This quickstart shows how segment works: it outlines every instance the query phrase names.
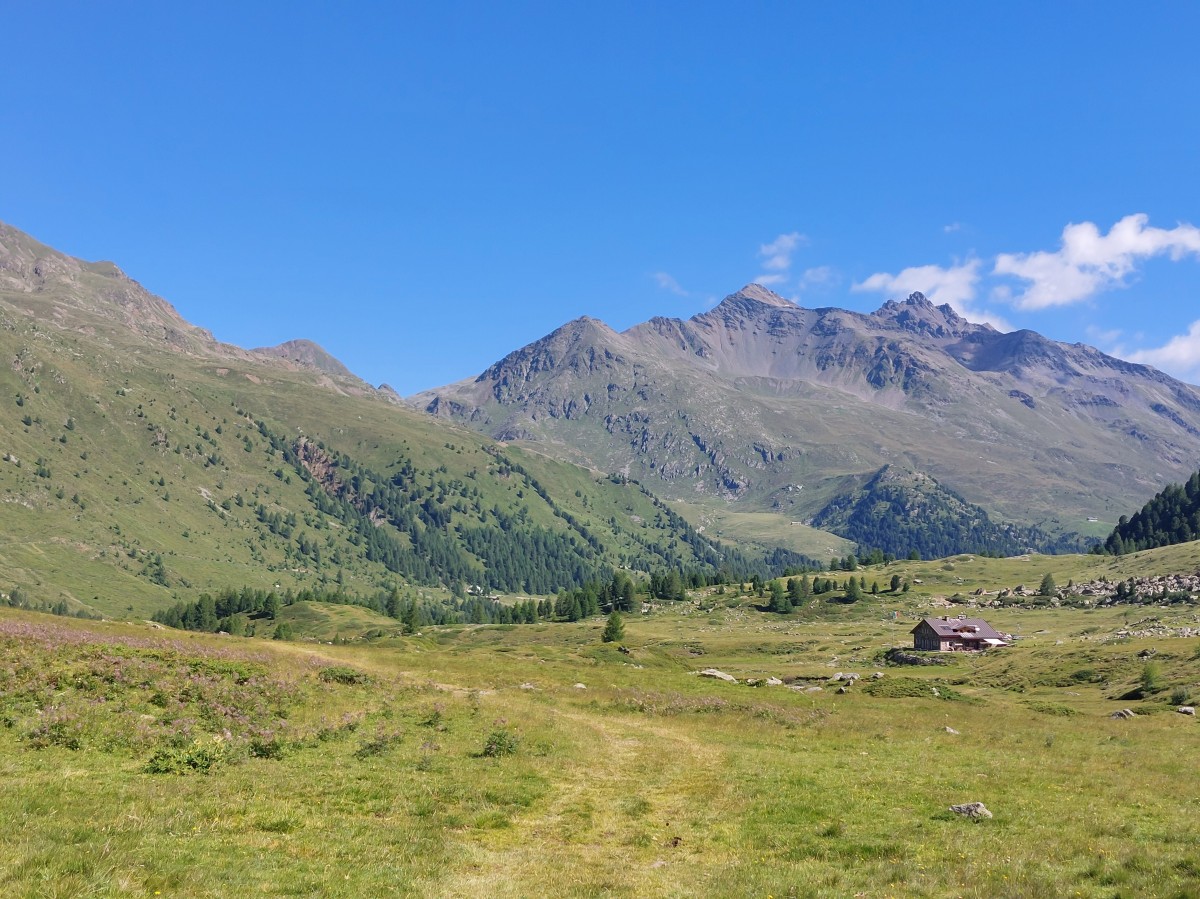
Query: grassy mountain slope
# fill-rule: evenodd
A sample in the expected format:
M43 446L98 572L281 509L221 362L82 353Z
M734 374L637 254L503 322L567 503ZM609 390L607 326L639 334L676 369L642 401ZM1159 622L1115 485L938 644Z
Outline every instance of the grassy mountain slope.
M622 565L637 569L711 565L723 552L636 485L514 450L403 407L340 370L307 344L287 359L219 344L110 265L80 263L7 228L0 233L0 405L0 560L7 590L17 587L36 603L143 616L182 595L220 586L287 587L340 583L354 593L400 584L438 596L473 583L512 590L517 584L496 582L498 553L541 552L536 589L549 593L574 579ZM432 571L388 563L405 553L432 563ZM382 549L364 538L382 535L390 542ZM389 490L391 506L384 508L378 499Z

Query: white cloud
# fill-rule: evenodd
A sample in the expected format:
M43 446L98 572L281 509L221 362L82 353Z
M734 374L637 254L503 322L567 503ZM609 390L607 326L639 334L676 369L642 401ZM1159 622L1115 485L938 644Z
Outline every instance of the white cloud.
M962 223L958 222L954 222L943 226L943 232L948 234L960 231L963 227Z
M1151 365L1177 377L1192 383L1200 383L1200 319L1192 323L1187 333L1173 337L1160 347L1145 349L1123 354L1129 361Z
M659 288L670 292L679 296L685 297L689 295L689 292L683 288L674 277L667 273L661 271L652 273L652 276Z
M760 246L758 253L764 272L755 278L755 282L768 286L785 283L789 279L793 254L798 247L805 245L808 241L804 235L798 232L781 234L769 243Z
M831 266L820 266L806 269L800 277L800 289L804 288L828 285L835 283L838 279L837 273Z
M1012 327L1005 319L988 310L974 307L982 260L971 259L964 263L944 268L933 264L907 268L896 274L876 273L861 282L852 285L852 290L859 292L879 292L890 298L906 297L914 292L920 292L936 305L948 304L964 317L972 321L989 324L1003 332L1011 331Z
M1122 329L1104 329L1094 325L1088 325L1085 329L1085 334L1092 343L1097 346L1117 346L1123 335Z
M1140 262L1153 256L1168 255L1175 261L1189 254L1200 255L1200 229L1182 223L1171 229L1149 227L1147 214L1128 215L1113 225L1107 235L1102 235L1094 223L1069 224L1063 230L1061 248L1054 252L1042 251L1025 254L1001 254L996 257L993 274L1011 276L1030 283L1028 287L1014 298L1017 308L1034 310L1080 302L1105 289L1122 286L1125 278L1136 270Z
M914 292L920 292L936 304L948 303L960 312L974 300L981 262L977 259L972 259L963 264L945 268L935 265L928 265L906 268L897 274L875 273L862 282L853 285L851 290L878 292L894 297L907 296Z

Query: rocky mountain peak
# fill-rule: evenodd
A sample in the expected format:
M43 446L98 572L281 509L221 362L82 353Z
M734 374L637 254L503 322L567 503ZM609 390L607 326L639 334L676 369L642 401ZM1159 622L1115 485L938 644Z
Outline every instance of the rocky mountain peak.
M716 309L732 307L763 306L794 309L799 307L794 303L782 297L760 284L750 283L734 293L724 298Z
M305 339L296 339L271 347L257 348L251 352L258 354L286 360L302 367L315 369L334 376L358 380L356 376L335 357L313 341Z
M602 321L585 315L571 321L542 338L509 354L482 373L475 381L480 382L499 380L509 383L521 382L540 372L549 372L564 367L574 371L591 370L597 359L612 359L624 346L624 338Z
M888 300L872 315L876 318L891 322L905 330L935 337L957 337L980 326L974 326L954 310L949 304L935 305L921 292L913 292L904 301Z

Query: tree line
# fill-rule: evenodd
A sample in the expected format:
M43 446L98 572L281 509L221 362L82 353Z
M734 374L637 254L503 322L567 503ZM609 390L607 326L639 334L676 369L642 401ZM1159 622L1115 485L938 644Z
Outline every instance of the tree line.
M1102 554L1120 555L1200 539L1200 472L1196 472L1183 485L1173 484L1167 486L1130 517L1122 515L1103 545L1097 547L1092 551Z

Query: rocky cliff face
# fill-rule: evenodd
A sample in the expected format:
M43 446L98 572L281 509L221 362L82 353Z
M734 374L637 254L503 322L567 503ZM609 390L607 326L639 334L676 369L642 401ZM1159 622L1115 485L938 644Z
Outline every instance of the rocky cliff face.
M972 322L916 293L867 315L838 309L803 309L758 285L751 285L689 320L654 318L619 334L597 320L582 318L506 357L476 378L410 398L421 407L504 439L537 441L544 452L647 480L676 497L721 496L751 508L779 509L800 518L813 515L841 490L846 476L868 476L886 464L923 471L998 517L1067 531L1071 521L1116 514L1142 502L1164 483L1187 476L1200 456L1200 391L1150 368L1119 361L1087 346L1059 344L1028 330L1005 334Z

